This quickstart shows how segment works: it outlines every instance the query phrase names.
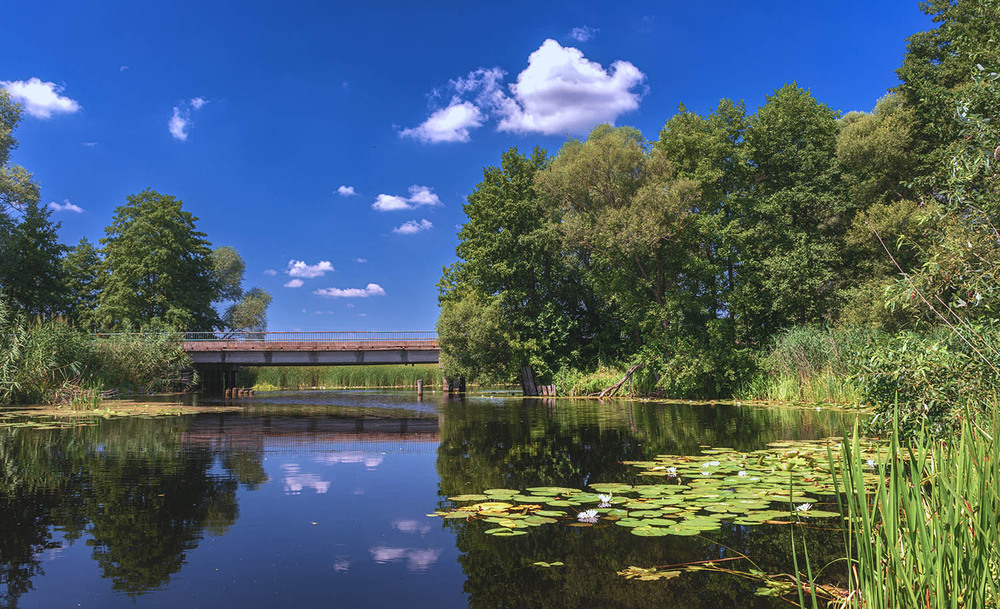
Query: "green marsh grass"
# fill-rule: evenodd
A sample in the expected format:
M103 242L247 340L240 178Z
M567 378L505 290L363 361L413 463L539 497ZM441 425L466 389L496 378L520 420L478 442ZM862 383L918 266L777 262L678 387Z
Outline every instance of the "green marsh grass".
M965 419L955 437L943 442L924 430L905 445L900 443L898 427L893 430L887 454L873 462L862 458L857 432L843 446L843 467L837 480L842 511L847 515L844 526L848 580L844 598L831 606L855 609L979 609L998 606L1000 595L1000 445L995 441L1000 428L1000 418L996 418L987 430ZM876 473L874 490L871 486L871 473Z
M441 373L437 364L418 364L414 365L326 366L292 367L263 367L247 370L240 384L252 386L257 391L322 388L327 389L389 388L415 388L418 380L422 380L425 388L430 389L439 388L441 383Z

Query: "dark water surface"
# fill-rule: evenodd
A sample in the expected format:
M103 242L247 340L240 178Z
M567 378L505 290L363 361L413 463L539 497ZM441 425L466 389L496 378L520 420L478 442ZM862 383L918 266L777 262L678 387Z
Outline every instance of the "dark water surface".
M720 532L698 537L639 538L620 526L573 528L555 525L534 528L525 536L498 539L482 533L492 524L426 517L451 496L490 488L583 487L590 482L635 481L635 470L620 461L650 458L658 454L697 454L701 445L753 450L779 439L814 439L838 433L846 419L833 412L776 410L720 405L535 400L471 395L462 399L430 394L420 403L409 393L316 391L260 394L243 402L244 412L147 419L111 419L75 429L0 429L0 608L122 607L204 608L323 607L547 608L576 607L775 607L787 605L754 595L755 583L716 573L689 573L668 582L631 582L614 574L629 565L653 566L747 554L766 572L791 571L789 528L724 526ZM808 541L813 564L824 564L839 555L840 531L828 529L796 531ZM543 569L530 566L536 561L563 561L564 568Z

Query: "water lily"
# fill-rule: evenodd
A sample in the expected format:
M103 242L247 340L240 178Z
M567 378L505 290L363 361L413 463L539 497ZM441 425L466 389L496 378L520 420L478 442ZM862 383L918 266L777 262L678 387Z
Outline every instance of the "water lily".
M664 471L666 471L666 475L669 477L674 477L677 475L677 471L676 467L669 467Z
M611 506L610 502L612 497L611 494L598 494L598 499L601 501L598 507L602 508L606 508Z
M719 461L711 461L703 464L702 467L703 468L713 467L721 465Z
M597 515L598 513L596 509L590 509L578 513L578 521L584 523L590 523L592 524L598 521Z
M875 460L871 459L866 460L866 464L869 468L874 469L876 468L876 464Z
M808 503L804 503L796 506L796 510L800 512L805 512L809 511L812 507L812 504Z
M704 476L711 476L711 472L709 471L703 471L700 473Z
M745 470L741 470L738 472L738 476L741 477L745 477L748 475L746 471Z

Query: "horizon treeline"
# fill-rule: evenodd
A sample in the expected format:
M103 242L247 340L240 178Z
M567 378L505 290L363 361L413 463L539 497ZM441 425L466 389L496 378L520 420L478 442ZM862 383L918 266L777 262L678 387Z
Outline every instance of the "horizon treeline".
M529 155L510 148L468 196L456 263L445 268L439 284L441 311L438 328L446 373L509 382L527 365L546 381L561 371L639 364L634 382L677 396L729 396L760 371L763 356L792 328L865 328L873 335L928 334L950 325L989 368L995 351L988 333L997 318L997 271L1000 266L1000 192L995 165L1000 144L1000 7L986 0L932 1L920 4L938 26L907 38L905 59L896 72L901 82L865 112L840 113L794 81L772 92L761 107L750 111L742 101L723 99L710 112L698 113L681 106L652 141L631 127L597 126L586 139L568 139L554 157L537 148Z
M28 171L9 160L18 143L13 134L21 118L21 106L0 88L0 295L11 311L32 320L62 319L85 331L128 331L141 329L191 331L231 330L260 332L266 330L266 311L272 296L259 287L243 288L245 264L237 249L227 246L213 248L205 233L196 230L197 217L182 208L182 200L149 189L126 197L126 201L115 209L112 221L97 245L85 238L72 247L58 241L59 223L52 220L52 210L40 203L39 186Z

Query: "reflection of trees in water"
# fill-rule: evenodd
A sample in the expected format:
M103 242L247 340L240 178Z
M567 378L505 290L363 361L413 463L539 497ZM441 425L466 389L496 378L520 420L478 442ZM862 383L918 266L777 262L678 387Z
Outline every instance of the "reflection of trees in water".
M441 493L446 496L495 488L523 488L549 485L583 487L589 482L612 481L638 482L634 468L621 465L621 461L648 458L657 454L696 454L700 445L729 446L744 450L757 449L774 440L824 437L841 428L835 413L808 411L782 411L732 406L580 403L528 401L486 409L455 400L445 405L437 463ZM774 601L754 595L756 583L716 573L688 573L668 582L630 582L615 573L630 565L645 567L724 557L721 544L748 555L768 573L792 572L789 530L785 527L745 527L726 525L719 533L708 533L702 538L640 538L613 524L581 529L552 525L529 529L528 535L512 538L496 538L482 533L493 524L447 520L444 525L453 529L467 580L465 586L473 609L499 607L720 607L778 607ZM807 538L814 566L841 556L842 536L840 530L796 530L798 538ZM541 569L530 566L536 561L565 561L566 567Z
M94 557L114 589L136 596L164 585L182 566L187 551L196 547L204 532L223 535L238 518L237 485L257 486L265 480L261 451L243 447L236 451L183 447L180 440L190 418L163 420L123 419L66 431L24 430L0 430L0 607L16 607L20 597L32 588L31 579L41 573L39 552L53 546L50 527L58 527L70 543L87 533ZM212 467L218 461L224 474L213 473Z

